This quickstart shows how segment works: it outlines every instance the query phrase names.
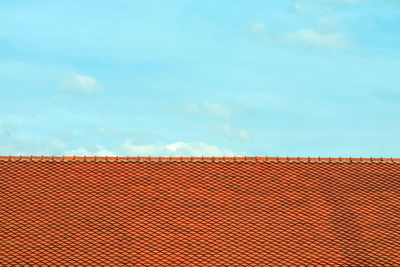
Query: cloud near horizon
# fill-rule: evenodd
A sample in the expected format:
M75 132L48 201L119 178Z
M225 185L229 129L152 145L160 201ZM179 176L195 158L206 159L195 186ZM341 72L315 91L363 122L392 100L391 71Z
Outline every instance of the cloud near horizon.
M140 144L134 143L129 139L119 145L111 148L107 148L103 146L90 143L72 147L65 141L58 139L54 139L46 141L40 140L33 142L29 142L19 137L16 133L16 126L8 123L0 123L0 147L2 148L1 155L6 156L10 155L15 156L23 155L28 156L32 155L37 156L45 155L50 156L136 156L224 156L239 156L244 153L236 153L229 149L217 147L218 146L199 141L191 142L178 142L167 144L159 142L155 144L154 143Z
M101 146L96 146L95 150L82 147L75 149L65 151L65 156L141 156L145 157L149 156L153 157L164 156L197 156L233 156L240 155L243 153L235 153L228 149L220 148L214 145L207 144L202 142L191 142L193 143L178 142L165 145L166 144L148 144L142 145L132 144L132 142L128 140L123 144L113 150L109 150Z
M178 142L166 145L162 144L144 145L134 145L129 140L118 149L118 150L127 155L157 156L231 156L240 155L240 153L235 153L228 149L218 147L214 145L207 144L202 142L194 142L188 143L182 142Z
M136 145L133 144L129 141L114 149L108 149L102 146L93 145L90 148L82 146L71 150L65 142L58 140L54 140L47 142L38 142L29 144L26 142L19 140L14 140L10 141L3 137L0 137L0 145L3 147L2 156L17 156L22 155L27 156L31 155L36 156L46 155L47 156L144 156L150 156L154 157L163 156L233 156L239 156L244 153L236 153L231 150L212 145L202 142L190 142L192 143L179 142L168 144L158 144Z

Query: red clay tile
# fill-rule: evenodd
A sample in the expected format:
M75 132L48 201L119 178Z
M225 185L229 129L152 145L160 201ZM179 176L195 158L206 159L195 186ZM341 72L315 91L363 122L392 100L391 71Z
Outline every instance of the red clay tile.
M331 266L400 266L400 159L287 158L164 158L54 157L0 157L0 265L128 265L151 266L256 266L264 265L281 266L296 265Z

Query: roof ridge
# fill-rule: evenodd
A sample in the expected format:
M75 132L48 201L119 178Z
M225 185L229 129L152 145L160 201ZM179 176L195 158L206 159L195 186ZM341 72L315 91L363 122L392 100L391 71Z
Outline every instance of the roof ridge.
M0 161L115 161L148 162L170 162L168 161L189 162L191 161L196 162L202 161L211 162L264 162L262 161L271 162L319 162L324 163L322 162L341 163L339 162L358 163L400 163L400 158L370 158L334 157L271 157L266 156L262 157L257 156L249 157L245 156L235 157L237 156L229 157L146 157L140 156L132 157L126 156L128 157L111 156L113 157L104 156L100 157L96 156L22 156L0 156Z

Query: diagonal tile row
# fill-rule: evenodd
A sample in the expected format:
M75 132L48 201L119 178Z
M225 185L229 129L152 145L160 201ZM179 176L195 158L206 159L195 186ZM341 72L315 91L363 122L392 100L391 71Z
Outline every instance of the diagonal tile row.
M400 265L400 166L396 161L346 162L266 161L136 161L104 161L2 160L0 167L0 265L48 264L63 265L136 265L226 266L326 264L339 265Z

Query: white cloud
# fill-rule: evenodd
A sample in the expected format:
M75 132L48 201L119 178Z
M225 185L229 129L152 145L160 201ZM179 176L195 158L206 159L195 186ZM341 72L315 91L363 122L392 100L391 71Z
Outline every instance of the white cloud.
M233 151L208 144L201 142L194 142L190 143L180 142L164 145L165 144L139 145L135 145L128 141L117 150L121 152L121 155L158 156L232 156L237 155Z
M90 151L88 149L81 147L80 147L76 149L68 150L63 153L63 155L68 156L117 156L117 154L109 150L108 150L101 146L97 146L97 149L93 151L94 150Z
M178 150L182 147L186 145L185 144L184 142L175 142L177 143L173 143L165 146L167 149L174 152Z
M322 33L318 32L313 29L302 29L295 32L291 32L276 34L272 34L268 32L267 26L261 23L251 23L248 28L250 33L258 40L264 43L286 44L287 45L303 46L311 48L315 48L323 50L335 50L349 48L352 44L351 40L347 36L343 34L337 33Z
M38 156L42 155L53 156L74 156L139 156L228 156L241 155L244 153L235 153L231 150L202 142L178 142L167 144L160 143L152 144L134 144L129 140L116 147L108 148L98 145L90 143L82 144L76 147L71 147L67 142L57 139L46 141L27 141L16 136L16 126L4 123L0 125L0 155L33 155Z
M85 92L90 92L99 91L103 89L100 85L96 78L86 75L82 75L74 73L67 73L64 78L61 84L61 88L68 91Z
M228 119L234 114L240 113L238 112L240 111L236 109L232 109L220 104L215 103L203 102L205 103L201 104L192 103L184 105L184 111L191 114L202 115L221 118L224 119Z
M168 150L167 150L165 146L161 145L147 144L149 145L137 145L133 144L129 141L128 141L118 148L118 150L121 155L125 155L146 156L158 156L165 155Z
M85 145L72 148L66 143L60 140L42 141L33 141L29 142L24 140L12 138L0 135L0 155L31 155L38 156L42 155L53 156L117 156L187 156L228 156L241 155L244 153L235 153L231 150L208 144L201 142L193 142L191 143L179 142L168 144L158 144L136 145L128 141L121 145L112 149L109 149L102 146L94 145Z

